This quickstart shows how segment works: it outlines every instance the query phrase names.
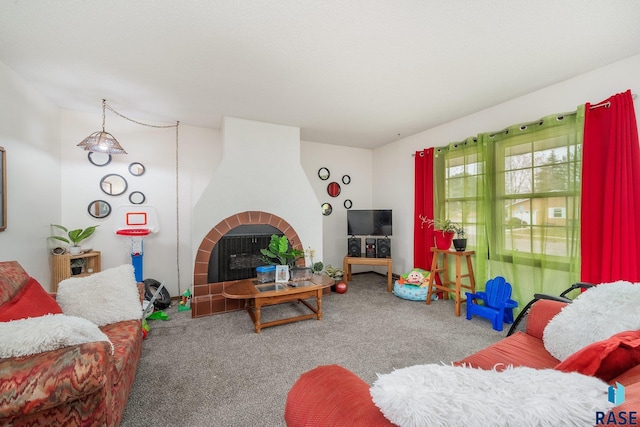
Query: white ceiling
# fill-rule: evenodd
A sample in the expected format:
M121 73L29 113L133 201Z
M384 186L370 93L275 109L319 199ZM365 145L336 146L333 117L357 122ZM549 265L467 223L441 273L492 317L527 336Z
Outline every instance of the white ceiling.
M65 109L95 113L99 125L102 99L126 116L152 123L180 123L217 129L224 115L300 127L303 140L357 147L376 147L640 53L640 1L634 0L340 0L37 0L0 0L0 59L57 105Z

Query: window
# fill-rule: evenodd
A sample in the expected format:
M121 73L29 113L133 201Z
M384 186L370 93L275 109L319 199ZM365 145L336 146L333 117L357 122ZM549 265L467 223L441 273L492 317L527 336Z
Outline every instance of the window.
M467 246L471 248L477 246L477 229L481 220L478 209L483 197L484 176L485 164L481 161L482 156L477 147L473 147L450 151L445 157L445 194L444 198L445 212L443 216L463 226L467 240Z
M581 137L575 126L575 116L549 116L533 124L514 126L496 134L480 134L477 144L466 144L461 150L456 143L444 150L442 199L436 201L436 209L443 209L447 218L463 224L471 246L486 244L491 259L539 265L543 258L558 265L567 264L579 244L579 209L581 154ZM485 227L486 238L479 239L479 227Z
M502 221L497 223L497 238L496 245L499 255L508 256L516 252L523 256L527 254L534 259L539 255L561 258L567 257L578 236L573 230L574 221L577 217L577 200L579 196L579 173L579 149L571 128L569 132L547 138L544 134L532 139L535 133L520 137L516 136L497 143L495 149L496 157L495 204L494 215L500 215ZM568 211L576 214L567 216Z

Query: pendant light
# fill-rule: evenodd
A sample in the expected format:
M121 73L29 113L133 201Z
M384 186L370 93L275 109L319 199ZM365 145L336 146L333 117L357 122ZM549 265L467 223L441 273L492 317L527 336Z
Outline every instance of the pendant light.
M86 151L109 154L127 154L113 135L105 131L106 101L107 100L103 99L102 111L102 131L98 131L93 133L87 137L80 143L76 146L82 147Z

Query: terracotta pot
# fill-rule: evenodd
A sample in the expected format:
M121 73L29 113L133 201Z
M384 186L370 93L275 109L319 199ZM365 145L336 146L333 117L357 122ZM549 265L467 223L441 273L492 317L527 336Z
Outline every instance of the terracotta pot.
M451 246L455 233L454 231L449 231L435 230L435 243L437 248L443 250L448 250Z

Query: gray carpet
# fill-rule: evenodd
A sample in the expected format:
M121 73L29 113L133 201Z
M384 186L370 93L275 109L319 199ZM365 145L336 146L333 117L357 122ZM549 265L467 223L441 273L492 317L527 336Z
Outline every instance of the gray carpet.
M283 415L287 393L300 374L319 365L338 364L350 369L370 384L376 379L376 373L387 373L395 369L417 364L448 362L458 360L502 338L506 332L494 332L489 321L478 317L468 322L464 315L455 317L453 300L435 301L428 306L421 302L403 300L386 291L386 277L373 273L355 274L346 294L331 293L323 298L323 321L309 320L264 329L257 335L248 314L242 311L192 319L189 311L178 312L175 305L165 310L170 320L152 320L150 334L143 344L143 354L121 426L285 426ZM263 322L308 311L302 304L288 303L262 309Z

